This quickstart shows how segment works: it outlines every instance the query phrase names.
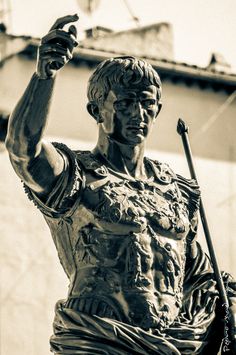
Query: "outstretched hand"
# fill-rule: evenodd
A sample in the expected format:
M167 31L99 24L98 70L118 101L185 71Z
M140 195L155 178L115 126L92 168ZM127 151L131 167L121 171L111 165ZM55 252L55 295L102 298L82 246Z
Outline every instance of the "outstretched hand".
M47 35L42 38L38 51L37 67L36 71L38 76L42 79L46 79L54 76L56 72L60 69L72 58L74 49L78 44L76 37L77 37L77 30L74 25L70 25L67 31L63 29L65 25L78 20L78 14L74 15L70 15L59 18L53 25Z

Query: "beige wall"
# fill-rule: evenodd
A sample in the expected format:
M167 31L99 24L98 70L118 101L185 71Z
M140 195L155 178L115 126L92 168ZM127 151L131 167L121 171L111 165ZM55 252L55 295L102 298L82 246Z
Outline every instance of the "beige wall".
M97 37L98 38L87 38L83 41L82 45L88 48L92 48L105 51L112 53L116 53L118 48L123 53L130 53L132 43L132 55L135 56L140 57L140 56L152 58L158 57L159 58L164 58L169 60L173 60L174 56L173 43L173 34L172 25L168 23L159 23L144 27L132 29L127 31L117 32L110 33L109 35Z
M183 83L174 84L166 79L163 83L163 109L146 146L151 149L178 153L182 153L181 141L176 131L177 118L182 117L189 125L193 151L195 155L212 159L236 161L236 146L233 132L236 132L236 100L226 109L206 132L202 134L201 129L206 122L222 105L228 99L228 94L223 90L216 92L210 88L202 90L195 84L189 88ZM86 111L87 100L86 96L87 82L92 70L85 66L76 67L68 64L59 74L56 82L47 133L53 135L96 142L97 133L96 124ZM24 89L35 68L35 62L21 57L12 57L0 70L0 108L11 111Z
M1 355L50 355L48 341L51 331L54 303L67 295L67 281L57 257L55 249L45 222L40 214L24 194L20 181L11 168L6 152L2 146L0 154L1 177L0 184L0 209L1 259L3 267L1 267ZM193 138L193 150L196 156L196 166L217 254L219 260L220 268L232 272L236 277L236 262L234 257L236 249L236 173L234 133L235 102L204 135ZM193 135L212 114L226 100L226 94L222 92L215 93L210 90L202 91L195 87L188 88L183 85L174 85L165 81L163 99L164 107L158 123L150 138L149 148L154 149L148 154L162 161L167 161L176 172L189 176L180 140L176 133L176 120L180 116L186 119L191 126ZM86 68L77 69L73 66L68 66L58 78L51 113L51 119L48 129L48 134L59 136L71 146L80 149L86 149L93 146L96 139L96 124L88 116L84 108L86 102L85 89L89 74ZM14 57L0 71L0 109L10 110L23 90L34 69L34 62ZM68 141L68 137L81 139L79 141ZM198 238L203 239L200 229ZM91 141L87 145L83 141Z

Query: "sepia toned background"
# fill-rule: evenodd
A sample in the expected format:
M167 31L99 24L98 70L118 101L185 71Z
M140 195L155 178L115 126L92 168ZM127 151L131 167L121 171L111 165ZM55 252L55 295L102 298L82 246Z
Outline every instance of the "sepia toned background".
M236 27L235 18L236 4L234 0L217 1L207 0L179 0L174 2L170 0L113 0L89 1L49 0L45 1L27 0L0 0L0 180L1 294L0 355L50 355L49 338L52 332L53 311L56 300L66 297L68 283L58 259L48 228L40 213L26 197L21 183L12 168L3 143L7 124L7 118L22 93L35 69L37 47L41 36L47 32L56 18L65 14L78 12L80 16L78 25L80 44L77 48L73 60L58 74L46 135L50 140L63 142L76 149L90 149L95 145L97 134L96 124L86 111L86 89L89 76L100 61L109 57L130 54L147 59L159 73L163 84L163 109L147 144L147 155L158 160L168 162L175 172L190 177L180 138L176 132L176 126L179 116L190 125L190 137L201 189L220 269L229 271L236 277L236 146L235 140L236 124L236 56L235 43ZM199 224L199 240L207 252L201 226Z

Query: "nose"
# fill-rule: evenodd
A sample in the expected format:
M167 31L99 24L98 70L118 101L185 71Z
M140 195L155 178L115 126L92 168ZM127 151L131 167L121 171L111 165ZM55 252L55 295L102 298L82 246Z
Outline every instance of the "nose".
M137 117L135 118L141 120L139 121L144 121L144 110L141 103L137 101L136 103L135 101L134 108L134 117Z

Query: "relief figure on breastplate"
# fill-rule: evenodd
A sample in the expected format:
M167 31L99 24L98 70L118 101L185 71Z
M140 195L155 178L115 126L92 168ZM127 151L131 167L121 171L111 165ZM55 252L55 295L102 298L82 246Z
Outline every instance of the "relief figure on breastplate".
M100 63L90 78L88 85L88 112L96 122L98 129L98 139L93 151L75 151L61 143L50 143L43 139L56 73L72 58L73 50L77 44L75 27L72 23L79 19L76 15L59 18L42 40L38 51L37 68L22 98L11 115L7 139L7 146L13 167L24 183L27 194L42 213L49 227L62 265L68 277L69 285L68 298L57 302L54 324L54 333L50 340L51 350L54 354L105 354L109 355L146 354L217 354L222 338L222 326L218 310L219 295L209 259L196 240L197 220L200 198L199 188L195 180L185 178L173 172L167 164L145 157L145 143L158 119L162 104L161 100L162 90L160 78L156 70L144 60L128 56L110 58ZM231 305L236 296L235 283L227 275L227 281L231 286Z

